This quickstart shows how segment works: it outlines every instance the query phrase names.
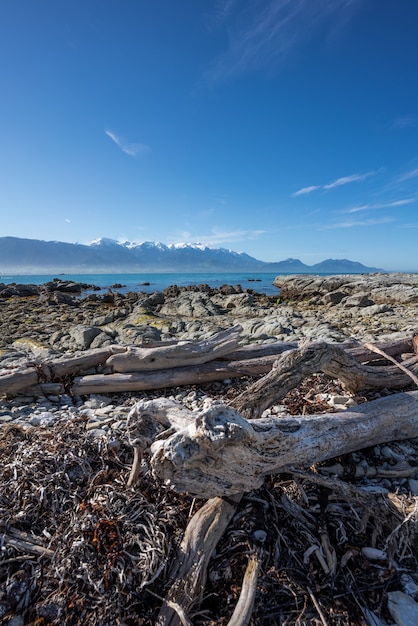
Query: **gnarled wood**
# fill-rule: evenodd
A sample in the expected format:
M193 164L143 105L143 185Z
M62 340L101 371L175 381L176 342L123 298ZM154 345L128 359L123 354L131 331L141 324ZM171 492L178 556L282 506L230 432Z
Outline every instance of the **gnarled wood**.
M375 366L362 364L347 352L337 345L307 340L301 344L299 349L283 353L275 363L273 368L268 375L257 381L240 396L235 399L232 404L244 416L248 418L256 418L262 415L263 411L272 405L294 388L307 376L317 372L322 372L334 378L338 378L347 391L354 392L366 389L401 389L411 384L410 377L396 366ZM403 362L413 373L418 372L418 356Z
M167 369L201 364L223 356L237 348L242 330L241 325L237 325L232 328L222 331L203 341L183 340L174 344L170 343L152 347L140 347L130 346L125 353L113 355L106 362L115 372L119 373Z
M127 482L128 486L133 486L137 481L139 477L143 453L162 432L167 433L182 429L194 421L194 416L193 412L177 402L166 398L160 398L159 400L143 401L138 402L130 411L127 421L128 442L134 447L134 456L132 468Z
M282 472L289 466L306 467L324 460L387 441L404 439L418 436L418 392L407 392L381 398L338 413L280 418L272 417L255 420L247 420L234 410L219 403L200 413L193 424L163 440L154 442L151 449L153 455L151 461L154 470L167 485L179 492L187 492L197 497L206 498L217 496L225 496L260 488L266 475Z

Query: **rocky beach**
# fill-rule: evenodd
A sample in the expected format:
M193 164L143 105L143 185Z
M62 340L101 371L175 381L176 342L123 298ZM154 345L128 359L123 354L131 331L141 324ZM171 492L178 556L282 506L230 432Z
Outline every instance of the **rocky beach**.
M166 489L143 458L142 478L135 488L126 484L133 458L129 436L129 416L137 402L169 397L194 412L218 400L230 404L262 375L226 376L216 381L169 386L160 390L75 394L70 377L60 381L61 388L35 385L0 397L0 532L3 536L0 563L0 621L16 626L27 624L157 624L160 606L170 581L169 564L178 547L189 518L204 502ZM206 596L190 617L192 624L228 624L240 591L248 552L260 555L261 570L251 624L310 624L387 626L418 623L404 618L408 611L418 621L418 573L415 548L418 493L418 440L408 439L398 442L390 441L331 460L311 476L302 470L266 478L262 488L245 494L209 566ZM192 340L203 342L224 331L240 327L239 347L297 346L310 339L335 345L388 344L412 339L418 329L418 274L376 274L337 276L277 276L279 295L271 296L238 285L178 287L174 285L160 292L121 294L117 283L100 295L94 286L57 278L43 285L0 284L0 379L26 368L42 368L42 364L78 357L90 351L131 347L139 348ZM395 393L386 389L349 393L337 379L322 372L311 374L262 415L284 416L334 412ZM412 379L406 389L416 389Z

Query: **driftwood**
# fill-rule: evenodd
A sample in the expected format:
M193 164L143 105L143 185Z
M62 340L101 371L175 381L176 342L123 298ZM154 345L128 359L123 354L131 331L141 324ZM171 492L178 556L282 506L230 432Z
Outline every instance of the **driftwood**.
M320 342L312 342L308 340L297 350L286 352L276 361L272 370L269 374L253 384L242 396L237 398L232 406L239 407L241 414L249 418L259 417L263 411L284 396L307 376L317 372L322 372L340 381L345 389L350 392L356 392L366 389L401 389L411 384L410 376L396 366L377 366L363 364L337 345ZM404 362L404 366L409 368L413 373L418 371L418 357L414 356Z
M294 343L278 342L256 346L243 346L235 350L241 327L236 326L202 342L163 342L157 346L153 341L150 346L138 348L113 345L105 349L91 350L74 357L57 359L22 368L0 377L0 394L14 394L24 391L38 395L61 394L71 389L75 395L146 390L166 388L180 385L199 384L231 378L262 375L270 371L278 356L280 360L290 354L290 364L302 348ZM379 343L373 348L359 345L352 341L339 344L329 344L336 352L336 359L350 365L351 370L346 381L342 381L348 389L354 390L364 388L402 388L409 383L407 374L397 371L396 367L386 365L390 358L414 354L416 350L415 338L386 343ZM308 372L309 361L314 369L335 375L335 368L327 348L322 367L318 367L319 352L324 349L317 347L318 354L310 362L305 351L299 357L305 361L305 376ZM418 373L418 364L410 360L403 362L412 372ZM112 373L115 369L124 370L131 367L148 369L152 371L131 371ZM384 350L386 357L376 353L376 349ZM379 364L360 366L360 362ZM178 366L186 361L188 365ZM165 365L163 369L153 369ZM95 369L97 373L89 373Z
M52 558L54 554L54 551L42 545L42 539L31 534L13 528L9 528L7 533L2 535L2 540L4 545L13 547L22 552L32 554L38 557Z
M125 347L115 345L104 349L91 350L79 356L72 357L65 360L59 359L25 368L5 375L0 376L0 394L12 394L42 382L51 381L73 375L81 371L96 367L104 363L110 356L116 352L126 352Z
M118 374L95 374L78 377L74 379L73 390L76 395L81 395L93 393L123 392L130 391L140 391L194 384L200 384L232 378L238 378L248 376L253 376L266 373L270 371L276 359L275 355L262 358L228 362L224 361L213 361L191 367L181 367L153 372L149 372Z
M199 498L209 498L215 496L226 496L259 488L262 484L266 475L282 472L292 465L306 467L324 460L387 441L409 438L418 436L418 392L407 392L384 397L339 413L281 418L271 417L248 421L233 409L218 403L195 417L195 422L164 440L155 441L151 447L153 469L167 485L179 492L186 492Z
M212 498L195 514L188 525L177 556L171 575L172 585L161 608L157 622L157 626L176 626L181 624L178 612L173 606L180 606L185 613L189 612L190 608L201 599L205 587L207 565L217 544L227 527L241 498L240 494L226 501L220 498Z
M247 376L257 376L271 371L276 360L276 356L266 356L261 358L238 361L215 361L192 367L183 367L155 372L116 374L95 374L78 377L74 380L73 390L76 395L96 393L108 393L160 389L184 385L200 384L232 378L239 378ZM317 354L313 363L305 362L303 370L289 379L285 394L309 374L320 371L339 379L347 390L353 392L365 389L400 389L411 384L410 377L395 366L381 366L363 365L345 351L333 346L335 350L335 359L331 358L330 352L324 352L324 362L320 365ZM254 397L252 403L258 412L271 405L270 398L266 397L264 386L268 382L263 379L259 385L260 393L265 399L262 406ZM416 356L403 363L413 372L418 373L418 357ZM293 351L284 352L282 359L288 357L291 362L294 358ZM350 369L348 373L339 366L342 357L345 367ZM325 350L331 344L323 344ZM305 357L300 356L302 364Z
M115 372L119 373L167 369L181 367L185 365L189 366L198 365L221 357L231 352L237 348L242 330L241 326L237 325L232 328L222 331L203 341L185 340L167 344L163 343L159 346L149 347L130 347L123 353L111 356L106 363Z
M251 344L242 346L237 350L228 354L224 358L229 361L233 360L254 359L269 356L280 355L284 352L296 349L301 346L296 342L288 342L278 341L276 342L261 344ZM377 342L374 346L382 350L387 354L394 357L404 354L418 354L418 337L406 338L394 341L386 342ZM365 345L360 343L356 340L349 340L337 344L333 344L343 349L352 356L361 362L371 362L382 359L376 352ZM414 340L417 339L415 350L414 348Z
M217 403L198 416L162 399L140 404L130 415L132 442L139 446L148 447L153 433L158 433L151 447L153 468L172 488L197 493L204 497L222 494L236 494L226 499L213 496L192 520L185 534L200 537L186 553L184 541L174 570L172 586L162 607L158 623L162 626L178 626L184 623L183 617L201 597L206 565L216 543L205 531L226 514L233 515L230 507L242 497L242 492L261 485L266 474L284 469L293 470L294 465L309 465L321 459L393 438L404 438L418 435L418 393L399 394L341 413L331 415L247 421L237 411L245 412L254 394L254 385L234 401L236 411ZM230 623L237 626L248 623L256 586L258 562L251 556L239 600ZM262 399L261 390L269 378L280 375L281 367L277 367L260 381L260 393L256 401ZM268 394L268 402L272 403L285 394L278 384L275 393ZM397 475L410 475L410 468L397 467ZM411 343L406 348L401 345L395 354L411 351ZM141 428L148 434L141 439ZM290 366L286 377L292 379ZM366 350L369 360L372 353ZM309 373L316 368L310 366Z

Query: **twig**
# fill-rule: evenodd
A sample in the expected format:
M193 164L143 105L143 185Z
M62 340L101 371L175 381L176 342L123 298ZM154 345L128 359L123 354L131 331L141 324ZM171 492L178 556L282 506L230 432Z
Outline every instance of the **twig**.
M328 623L317 600L316 599L310 587L307 587L307 590L314 605L318 613L320 618L323 625L324 626L328 626Z
M244 576L241 593L232 616L227 626L247 626L251 618L252 611L256 593L258 576L260 565L259 555L255 553L250 556Z
M384 351L370 343L364 343L364 346L370 350L382 356L391 362L395 365L408 376L412 379L418 387L418 377L407 368L395 359L389 355Z

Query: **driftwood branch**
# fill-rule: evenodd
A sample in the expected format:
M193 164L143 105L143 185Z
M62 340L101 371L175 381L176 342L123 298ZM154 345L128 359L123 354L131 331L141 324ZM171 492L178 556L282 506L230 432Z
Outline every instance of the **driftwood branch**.
M176 343L163 344L152 347L129 347L124 353L113 355L107 360L106 365L110 366L114 372L120 373L141 371L158 370L197 365L219 358L231 352L237 348L242 330L241 326L237 325L232 328L222 331L203 341L183 340Z
M232 616L227 626L247 626L250 621L256 594L258 575L261 565L259 555L256 553L250 555L244 577L240 596Z
M172 585L161 608L157 622L157 626L176 626L181 623L178 612L171 604L173 602L187 614L190 610L202 596L206 580L207 565L219 540L230 522L241 497L239 495L227 501L220 498L212 498L195 514L188 525L171 574Z
M415 384L418 385L418 377L410 370L401 363L397 362L394 358L378 347L373 345L369 343L366 343L365 346L366 347L389 360L390 361L403 372L412 379Z
M275 360L276 356L268 356L263 358L229 362L221 361L213 361L191 367L181 367L153 372L149 372L103 375L105 374L88 375L75 378L73 386L73 390L76 395L81 395L93 393L101 393L135 391L141 391L155 389L160 389L184 385L199 384L222 380L226 378L237 378L264 374L270 371Z
M12 528L10 528L7 533L2 536L2 540L6 546L10 546L20 551L38 556L39 557L52 558L54 551L42 545L42 539L31 534Z

